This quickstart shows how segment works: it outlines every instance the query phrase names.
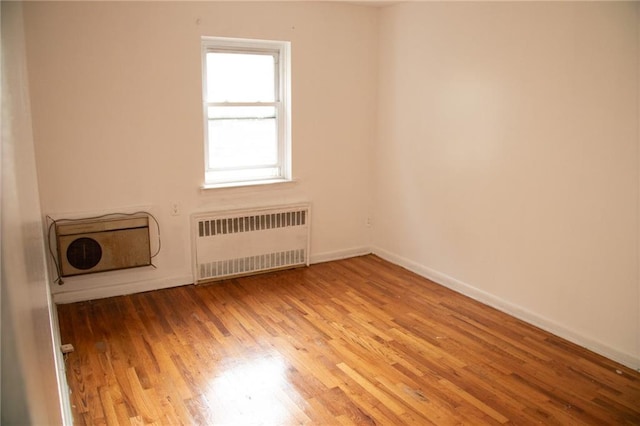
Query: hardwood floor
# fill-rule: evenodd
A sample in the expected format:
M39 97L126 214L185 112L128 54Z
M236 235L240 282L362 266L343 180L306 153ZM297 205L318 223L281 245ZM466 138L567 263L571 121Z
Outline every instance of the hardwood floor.
M640 374L577 346L442 287L371 255L304 268L232 280L201 286L191 286L58 306L63 343L73 343L75 351L67 355L66 366L76 424L240 425L245 424L282 425L305 424L343 425L454 424L640 424Z

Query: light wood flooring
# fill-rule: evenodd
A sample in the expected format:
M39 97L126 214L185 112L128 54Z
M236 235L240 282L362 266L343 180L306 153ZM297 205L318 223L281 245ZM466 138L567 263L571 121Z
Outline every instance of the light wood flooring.
M76 424L239 425L382 425L515 424L606 425L640 424L640 373L627 368L456 293L371 255L208 285L182 287L58 306L63 343L72 343L76 350L66 356L67 373Z

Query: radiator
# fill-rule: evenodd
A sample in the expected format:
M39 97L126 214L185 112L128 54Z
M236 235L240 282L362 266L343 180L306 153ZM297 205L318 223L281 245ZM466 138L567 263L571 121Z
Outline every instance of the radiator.
M215 212L196 214L192 216L192 235L194 250L194 275L196 283L211 281L232 277L247 275L268 271L309 265L310 206L306 204L293 205L258 209Z

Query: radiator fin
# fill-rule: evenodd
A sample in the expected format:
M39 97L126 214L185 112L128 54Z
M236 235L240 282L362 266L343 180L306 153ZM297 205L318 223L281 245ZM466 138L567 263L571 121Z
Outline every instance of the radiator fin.
M293 250L233 259L223 260L206 263L199 265L199 275L201 279L213 279L230 276L243 275L276 269L305 263L306 255L304 249Z
M306 225L306 210L293 211L228 218L222 218L206 220L202 220L198 222L199 237L203 237L228 234L274 229L293 226L302 226Z

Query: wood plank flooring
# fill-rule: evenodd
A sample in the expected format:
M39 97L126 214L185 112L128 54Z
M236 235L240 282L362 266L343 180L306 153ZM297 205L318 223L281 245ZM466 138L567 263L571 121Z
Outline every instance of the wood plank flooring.
M67 373L76 424L143 425L286 425L309 424L326 425L573 424L640 424L640 374L577 346L442 287L371 255L302 268L199 286L191 286L58 306L63 343L72 343L76 350L66 356Z

